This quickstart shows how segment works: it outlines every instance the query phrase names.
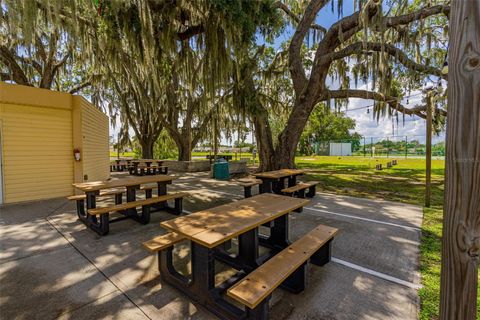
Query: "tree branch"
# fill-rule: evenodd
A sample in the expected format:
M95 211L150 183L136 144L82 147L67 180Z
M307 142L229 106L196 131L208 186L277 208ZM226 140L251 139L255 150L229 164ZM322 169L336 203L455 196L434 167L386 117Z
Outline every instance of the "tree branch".
M295 32L292 38L289 48L289 67L295 91L297 96L300 96L301 92L307 81L301 55L301 49L305 36L316 17L319 10L327 4L329 0L312 0L308 5L302 18L298 24Z
M87 80L72 88L69 92L70 94L74 94L83 89L91 85L92 84L90 80Z
M408 24L412 22L424 19L430 16L443 13L448 17L450 12L450 5L436 5L429 7L425 7L414 12L407 14L398 16L388 17L384 18L385 26L389 28Z
M183 40L187 40L196 35L199 34L203 33L205 30L203 25L198 25L196 26L192 26L186 29L185 31L181 32L178 33L178 38L183 41Z
M273 5L276 7L280 9L285 12L288 16L298 24L301 20L299 16L296 15L288 8L289 7L280 1L278 1ZM312 29L318 30L324 34L327 32L327 29L320 25L316 24L313 24L309 27Z
M22 69L17 63L13 54L6 46L0 44L0 60L10 69L11 79L15 82L20 85L32 86Z
M427 74L431 74L442 78L446 80L448 76L442 74L441 70L430 66L419 64L409 58L406 53L390 44L385 44L370 42L356 42L339 51L328 54L320 58L319 63L326 63L341 59L356 53L372 51L385 52L396 59L406 67L406 68Z

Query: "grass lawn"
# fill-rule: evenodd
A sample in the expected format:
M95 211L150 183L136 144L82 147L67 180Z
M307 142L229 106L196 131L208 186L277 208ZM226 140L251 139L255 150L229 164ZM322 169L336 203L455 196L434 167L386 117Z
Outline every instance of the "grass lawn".
M120 158L133 158L135 157L135 153L133 152L123 152L125 153L120 153ZM110 151L110 158L114 158L116 159L118 155L116 151Z
M296 163L299 168L309 169L311 178L321 181L321 187L324 191L329 192L359 197L378 198L424 206L425 159L412 159L396 158L399 165L380 171L375 170L375 164L382 163L386 168L386 163L392 159L382 158L346 157L326 156L316 157L296 157ZM421 270L423 287L419 292L421 300L421 309L419 319L424 320L437 319L439 312L438 308L440 297L441 236L442 232L443 199L444 181L444 168L445 162L441 160L432 160L432 183L431 208L424 208L424 218L422 228L421 253ZM480 289L479 287L478 305L480 306ZM477 311L477 318L480 319L480 311Z

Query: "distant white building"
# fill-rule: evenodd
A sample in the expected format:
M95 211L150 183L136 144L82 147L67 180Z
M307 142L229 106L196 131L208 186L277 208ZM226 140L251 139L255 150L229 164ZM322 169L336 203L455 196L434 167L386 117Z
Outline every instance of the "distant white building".
M329 145L329 155L332 156L351 156L352 154L352 145L349 141L349 143L335 143L331 142Z

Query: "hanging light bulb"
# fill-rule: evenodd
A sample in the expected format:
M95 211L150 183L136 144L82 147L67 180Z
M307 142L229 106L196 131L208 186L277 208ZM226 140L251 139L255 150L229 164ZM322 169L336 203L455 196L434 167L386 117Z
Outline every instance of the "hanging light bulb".
M447 75L448 73L448 50L447 48L447 53L446 53L443 65L441 72L443 75Z
M442 88L442 79L439 79L437 86L439 89Z

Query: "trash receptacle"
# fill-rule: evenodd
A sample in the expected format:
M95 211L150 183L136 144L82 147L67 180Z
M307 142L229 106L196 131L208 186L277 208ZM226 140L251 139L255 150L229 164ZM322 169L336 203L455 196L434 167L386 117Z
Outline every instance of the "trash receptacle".
M229 178L229 163L223 159L220 159L215 162L213 166L213 176L215 179L222 180L228 180Z

